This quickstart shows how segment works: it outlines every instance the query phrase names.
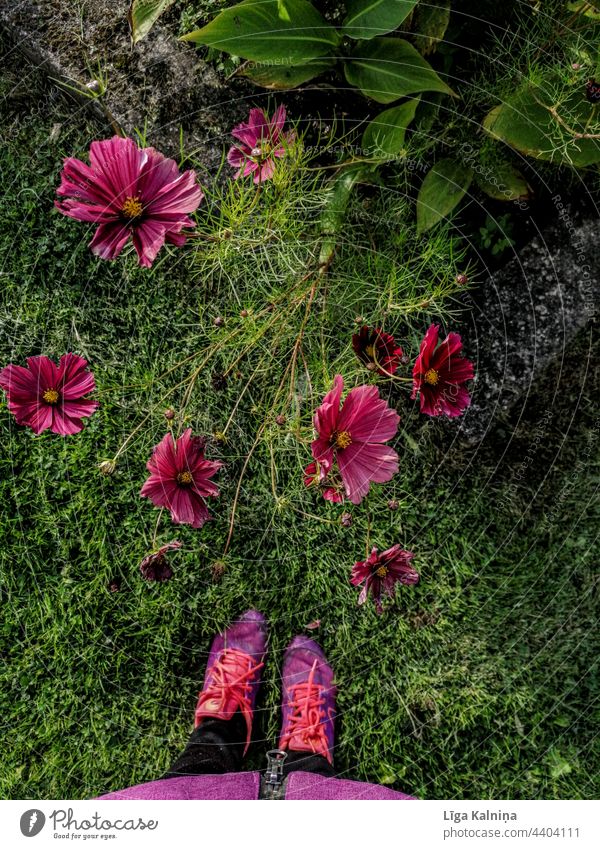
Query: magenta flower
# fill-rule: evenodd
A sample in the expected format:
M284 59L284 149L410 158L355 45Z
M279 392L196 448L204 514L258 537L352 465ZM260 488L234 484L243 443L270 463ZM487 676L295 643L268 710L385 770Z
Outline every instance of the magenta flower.
M381 595L393 597L394 589L396 583L407 585L416 584L419 580L419 575L410 565L414 556L411 552L401 549L400 545L394 545L389 549L379 554L377 548L373 548L367 560L356 562L352 569L351 584L357 586L364 583L357 603L361 605L365 603L370 591L375 603L377 613L382 613Z
M396 372L403 356L403 350L396 342L393 336L376 327L365 326L361 327L360 332L352 335L352 344L357 357L370 369L375 370L378 374L387 376L392 375Z
M465 387L466 382L474 377L473 363L462 355L462 344L460 335L452 332L438 345L439 325L432 324L428 329L420 347L420 351L413 369L413 389L411 397L415 398L418 391L420 398L420 412L432 416L445 415L451 417L459 416L470 405L470 397Z
M63 200L54 201L56 208L66 216L99 225L89 246L93 253L103 259L113 259L118 256L131 237L141 266L150 267L161 247L167 242L180 246L186 241L186 235L181 229L195 225L187 214L195 211L204 197L192 170L179 174L178 165L151 147L140 149L132 139L115 136L111 139L92 142L89 153L90 165L72 157L65 160L57 193Z
M62 436L75 434L83 429L82 419L91 416L98 407L98 403L82 397L96 389L93 375L87 368L88 362L77 354L67 353L61 357L58 366L46 356L36 356L27 358L27 367L11 364L0 370L0 386L6 391L9 410L13 413L18 424L29 426L37 435L47 429Z
M205 439L198 437L192 437L192 428L188 428L176 441L171 434L167 434L155 448L146 465L151 474L140 491L140 496L149 498L155 506L169 509L173 523L188 524L199 529L209 517L205 499L219 494L217 486L210 480L223 465L220 461L210 461L204 458Z
M230 148L227 158L229 165L238 169L234 179L254 174L253 183L258 184L273 177L276 161L286 155L288 146L295 141L296 135L294 131L284 131L286 112L285 106L281 105L276 110L271 120L263 110L256 108L250 110L248 122L242 122L232 130L232 136L240 142Z
M166 557L167 552L180 549L183 546L181 542L175 540L164 545L156 551L149 554L143 558L140 564L140 571L144 579L148 581L165 582L172 578L173 572Z
M401 417L379 395L378 387L363 385L351 390L340 407L344 382L341 375L336 375L333 389L326 394L321 405L315 412L314 421L317 437L311 444L313 458L318 465L311 463L305 471L305 483L315 483L315 477L324 489L324 497L336 502L343 499L328 493L328 486L341 496L342 486L346 497L358 505L370 489L370 482L382 483L390 480L398 470L398 454L384 443L394 437ZM336 477L338 472L341 479L339 486Z
M331 469L325 464L322 465L315 461L308 464L304 470L304 482L305 486L312 486L320 488L323 498L334 503L343 503L344 497L341 479L334 482L333 477L330 473Z

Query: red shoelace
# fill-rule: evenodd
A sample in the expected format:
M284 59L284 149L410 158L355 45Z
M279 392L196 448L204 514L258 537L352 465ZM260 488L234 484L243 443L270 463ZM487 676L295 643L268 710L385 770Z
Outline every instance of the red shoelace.
M318 661L315 660L307 680L291 687L289 705L292 709L288 722L280 741L279 747L283 750L287 748L294 737L298 738L312 749L314 753L322 755L331 763L332 759L325 729L325 721L326 715L323 707L326 699L322 696L323 686L313 683Z
M231 718L237 709L240 709L246 722L247 734L244 755L250 745L253 711L251 702L252 688L257 673L265 664L255 662L253 657L237 649L225 649L215 662L210 671L210 683L199 695L195 716L197 726L203 718L207 718L211 715L222 714L222 718ZM212 705L208 710L203 710L207 702L217 702L218 706L216 712Z

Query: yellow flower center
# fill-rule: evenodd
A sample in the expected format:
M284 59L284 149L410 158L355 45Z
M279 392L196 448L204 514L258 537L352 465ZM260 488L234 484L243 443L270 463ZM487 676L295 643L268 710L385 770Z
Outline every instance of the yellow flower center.
M43 393L42 397L45 402L49 404L56 404L59 398L59 393L54 389L48 389Z
M427 383L433 386L437 385L439 381L439 374L436 369L431 368L425 373L424 378Z
M121 207L121 211L124 216L129 219L134 219L138 217L142 214L143 208L140 198L137 196L128 196Z
M387 567L382 565L376 571L376 575L380 578L385 578L388 573L388 571Z
M352 439L350 433L347 431L343 431L336 434L335 441L336 447L342 449L349 447L352 443Z
M373 345L369 345L365 348L365 352L369 358L373 359L374 357L375 352L374 347Z
M182 486L186 486L192 483L193 480L192 475L188 470L181 472L177 476L177 483Z

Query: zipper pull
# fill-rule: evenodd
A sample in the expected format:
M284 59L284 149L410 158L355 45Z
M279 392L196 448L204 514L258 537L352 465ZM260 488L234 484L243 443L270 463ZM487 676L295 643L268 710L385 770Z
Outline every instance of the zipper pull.
M283 780L283 766L287 756L287 752L279 749L275 749L267 752L267 768L265 778L267 784L272 786L279 787Z

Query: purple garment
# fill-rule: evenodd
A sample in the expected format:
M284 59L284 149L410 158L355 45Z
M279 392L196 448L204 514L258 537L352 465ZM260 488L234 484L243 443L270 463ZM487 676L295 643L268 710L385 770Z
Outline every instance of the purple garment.
M214 775L200 775L163 779L138 785L98 797L104 800L245 800L258 798L261 776L260 772L243 772ZM288 776L285 799L308 800L359 800L364 799L387 800L414 800L414 797L378 785L342 779L325 777L312 773L295 771Z

